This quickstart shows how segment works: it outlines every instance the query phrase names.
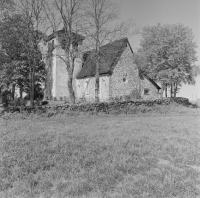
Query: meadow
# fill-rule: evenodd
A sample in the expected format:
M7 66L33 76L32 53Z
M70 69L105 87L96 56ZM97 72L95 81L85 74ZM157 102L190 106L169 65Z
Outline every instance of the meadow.
M175 105L155 107L154 110L147 109L144 113L140 112L129 114L110 115L102 114L97 115L81 114L58 114L51 117L43 115L9 114L5 115L0 118L0 197L17 198L48 198L65 198L69 197L92 198L132 198L181 198L200 197L200 108L191 108Z

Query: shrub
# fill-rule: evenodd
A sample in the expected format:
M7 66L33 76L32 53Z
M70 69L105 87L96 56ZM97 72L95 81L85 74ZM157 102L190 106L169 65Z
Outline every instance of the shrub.
M130 101L131 100L131 96L129 95L125 95L124 98L125 101Z
M6 90L4 92L3 90L2 97L2 103L4 107L7 107L10 103L12 99L12 95L10 91Z
M47 105L48 103L48 101L41 101L41 105Z
M114 97L114 102L120 102L122 100L122 96L118 96Z
M10 103L11 106L16 107L25 107L27 103L27 100L26 100L22 98L19 98L12 100Z
M135 89L132 91L131 92L129 96L132 98L130 99L141 99L141 95L139 90L137 89Z
M35 104L38 106L40 106L41 102L40 104L40 99L38 97L35 101Z

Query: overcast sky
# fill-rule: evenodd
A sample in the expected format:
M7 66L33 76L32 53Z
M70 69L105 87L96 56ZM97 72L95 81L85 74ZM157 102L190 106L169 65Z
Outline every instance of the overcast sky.
M120 12L122 15L123 19L127 19L132 18L138 26L152 25L156 25L157 23L166 24L182 23L186 26L190 27L193 31L198 47L197 52L198 60L197 64L200 64L200 0L115 0L120 6ZM190 99L194 99L199 98L200 100L200 75L197 79L196 85L192 86L184 85L181 90L179 96L186 97ZM140 37L139 35L133 36L129 38L133 50L136 50L139 46L140 41Z

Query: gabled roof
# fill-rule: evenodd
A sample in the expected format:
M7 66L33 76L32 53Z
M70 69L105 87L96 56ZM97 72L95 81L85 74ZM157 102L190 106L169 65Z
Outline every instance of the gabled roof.
M120 58L125 49L129 43L127 38L122 38L124 39L117 40L104 46L100 47L100 69L99 73L100 75L107 74L112 75L112 73ZM87 77L95 76L96 70L95 54L95 50L94 50L86 52L83 56L83 66L77 77L77 79L79 79Z
M149 81L159 90L162 88L155 82L155 81L145 74L139 69L139 76L141 80L144 78L145 78Z
M63 28L64 29L59 30L55 33L53 33L47 37L47 41L46 39L47 42L51 40L56 37L56 33L59 37L61 35L65 35L65 29ZM85 37L79 34L72 32L72 34L73 40L80 41L85 39Z
M108 44L101 47L100 48L100 70L99 74L101 75L106 74L112 75L113 71L126 47L127 47L128 44L132 52L133 53L132 49L129 43L128 38L122 38L122 39L114 41L114 42ZM78 79L95 76L96 70L95 54L95 50L93 50L87 52L83 54L83 66L76 78ZM144 75L140 70L139 73L140 79L142 76L144 77L152 83L158 90L161 89L156 83L155 81L146 75Z
M162 88L154 81L154 80L147 76L143 76L148 80L159 90Z

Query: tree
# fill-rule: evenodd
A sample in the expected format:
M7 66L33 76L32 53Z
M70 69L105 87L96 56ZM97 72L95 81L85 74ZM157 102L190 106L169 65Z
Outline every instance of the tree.
M19 72L17 72L17 69L20 62L22 62L21 55L23 52L23 48L18 38L18 34L16 30L12 25L8 19L8 16L11 17L9 15L5 15L2 19L0 23L0 33L1 53L2 57L0 65L1 75L0 81L2 85L8 86L12 84L12 94L14 99L15 89L15 87L17 83L17 80L16 75L19 75Z
M14 3L15 5L14 0L0 0L0 12L2 16L5 12L12 11L13 11L14 7Z
M1 59L0 68L1 72L0 77L1 84L7 85L12 84L13 86L13 99L14 95L15 86L18 86L20 89L20 97L22 97L22 92L24 91L30 95L30 77L29 60L34 57L29 57L29 47L26 42L24 42L25 37L21 38L22 33L26 27L23 22L23 16L18 14L13 14L15 15L4 17L0 24L0 32L1 52L3 59ZM35 85L38 86L44 79L44 64L42 61L42 55L38 47L34 53L36 63L35 68Z
M119 21L117 21L119 13L118 12L116 4L112 2L109 0L86 0L85 7L84 5L85 14L84 12L85 18L84 27L87 37L90 37L89 38L91 46L95 49L94 58L93 58L96 63L95 85L95 101L98 102L99 100L99 81L100 75L99 77L100 64L100 60L103 55L104 54L100 54L100 47L106 43L111 42L116 39L121 37L127 35L128 29L126 24L122 22L123 23L119 23Z
M21 20L21 26L15 25L17 21L16 20L18 19L11 20L16 29L20 32L20 37L21 41L26 49L27 56L28 60L30 84L30 98L31 106L34 106L34 100L35 80L35 75L37 64L39 44L44 37L45 32L47 31L48 27L46 27L45 19L46 19L43 11L44 5L44 0L19 0L17 1L16 2L16 12L22 15ZM23 27L24 29L20 28Z
M64 61L68 75L68 88L70 96L70 101L71 103L75 103L75 95L73 87L73 78L75 62L76 57L81 53L76 50L76 36L79 32L80 31L79 26L80 28L79 23L81 19L82 13L82 9L81 9L83 1L84 0L53 0L51 4L46 2L45 7L46 15L51 25L52 30L53 28L53 33L57 33L56 32L60 26L63 26L64 34L64 38L65 36L64 42L61 44L63 49L65 53L65 58L61 57L63 56L56 55ZM59 46L55 46L53 47L57 47Z
M171 87L171 97L176 97L176 94L182 85L182 83L195 84L195 78L198 74L199 70L195 63L197 59L196 53L196 49L197 45L194 41L194 37L191 29L181 24L165 25L159 24L155 26L147 26L143 28L142 34L142 38L140 48L135 56L135 60L140 69L143 74L148 74L152 78L158 81L162 84L162 87L166 94L167 87Z

